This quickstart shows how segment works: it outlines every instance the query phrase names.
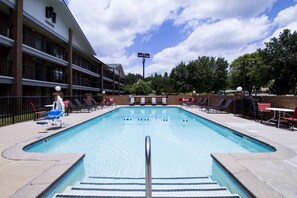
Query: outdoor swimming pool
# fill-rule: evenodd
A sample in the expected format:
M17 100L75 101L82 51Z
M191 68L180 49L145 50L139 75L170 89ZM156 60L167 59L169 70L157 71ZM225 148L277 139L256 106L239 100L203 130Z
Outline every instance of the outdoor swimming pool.
M180 177L203 176L212 175L212 162L211 153L232 153L265 152L270 152L274 151L272 148L243 136L223 127L198 116L192 114L180 108L174 107L123 107L68 130L60 134L38 143L26 149L27 152L58 153L85 153L83 164L85 175L90 175L114 177L144 177L145 174L144 143L145 136L150 135L152 142L152 177Z

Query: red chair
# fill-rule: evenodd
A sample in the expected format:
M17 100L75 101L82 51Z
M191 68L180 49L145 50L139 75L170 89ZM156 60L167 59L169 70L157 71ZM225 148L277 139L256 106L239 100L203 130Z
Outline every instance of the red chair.
M36 121L39 117L40 115L45 114L46 114L46 110L42 109L36 109L34 104L32 103L30 103L31 106L34 112L34 121Z
M258 115L262 116L261 117L261 122L262 124L262 119L263 115L267 115L266 114L271 112L271 111L266 109L266 108L270 108L271 107L271 103L257 103L258 105Z
M294 129L294 124L292 123L297 122L297 107L296 107L294 112L292 116L288 115L290 114L285 114L285 116L281 118L283 119L287 121L288 121L288 122L292 127L292 132Z
M181 106L184 102L184 98L179 98L179 102Z

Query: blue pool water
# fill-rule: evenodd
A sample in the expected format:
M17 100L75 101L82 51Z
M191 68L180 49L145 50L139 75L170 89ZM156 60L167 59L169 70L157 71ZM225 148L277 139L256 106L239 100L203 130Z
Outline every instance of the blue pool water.
M211 175L212 165L211 153L227 153L270 152L274 150L271 148L242 136L234 134L234 132L219 125L215 124L181 109L173 107L124 107L94 119L71 129L47 140L34 145L25 151L30 152L57 153L85 153L84 166L85 175L128 177L143 177L145 172L144 167L144 140L147 135L151 136L152 144L152 173L153 177L167 177Z

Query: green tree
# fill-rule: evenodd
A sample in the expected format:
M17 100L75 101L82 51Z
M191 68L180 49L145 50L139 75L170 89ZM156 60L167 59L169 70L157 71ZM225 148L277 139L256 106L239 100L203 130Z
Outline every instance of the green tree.
M167 72L165 72L163 78L163 85L164 87L163 92L165 92L167 94L173 92L173 90L172 86L170 82L170 78Z
M176 66L176 67L172 69L170 76L170 82L171 82L173 87L176 91L185 93L189 91L190 90L188 81L187 80L189 75L187 70L186 65L183 61Z
M267 86L269 79L266 65L264 64L263 63L262 59L258 52L255 52L251 54L246 54L237 58L231 63L230 68L229 79L230 77L230 87L234 89L239 86L242 86L243 88L244 89L250 93L252 93L253 87L259 88Z
M214 79L212 87L212 91L217 92L221 90L225 90L227 86L228 73L228 69L227 71L229 65L227 61L223 58L217 58L214 65L214 70L213 77Z
M141 95L147 95L152 92L151 86L151 82L146 82L142 80L137 83L133 84L130 90L131 95L132 94Z
M158 96L159 95L163 92L164 88L163 79L162 75L160 74L155 73L154 77L152 79L151 87L155 92Z
M125 78L125 85L130 85L134 84L138 82L142 79L142 76L139 74L134 74L128 73Z
M258 51L263 61L267 66L270 79L273 83L271 88L275 94L284 94L291 93L296 95L297 79L297 34L295 30L292 34L287 28L280 34L279 38L272 38L269 42L265 43L266 47L265 49L259 49Z

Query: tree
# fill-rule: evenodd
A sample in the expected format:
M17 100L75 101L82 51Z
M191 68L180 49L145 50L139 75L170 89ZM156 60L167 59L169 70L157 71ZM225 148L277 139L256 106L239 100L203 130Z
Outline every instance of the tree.
M159 95L163 92L164 88L163 79L162 75L160 74L155 73L154 77L152 79L151 87L155 92L158 96Z
M297 34L295 30L292 35L289 29L285 29L279 36L279 38L272 38L269 42L265 43L266 47L265 49L259 49L258 51L265 65L267 65L269 76L273 83L271 89L277 94L284 94L291 93L296 95L297 79Z
M132 94L141 95L146 95L150 93L151 93L152 89L151 91L151 82L146 82L142 80L141 81L133 85L132 86L130 90Z
M190 61L187 65L182 62L179 65L172 69L170 76L171 81L173 86L177 91L182 92L191 92L194 90L200 93L206 92L217 91L221 90L226 88L227 82L227 74L228 62L221 58L217 59L213 57L202 56L195 60Z
M170 81L172 84L174 89L179 92L183 92L184 93L189 91L189 85L187 80L189 75L187 70L186 65L183 61L176 66L176 67L172 69L170 76Z
M125 78L125 85L130 85L134 84L138 82L142 79L142 76L139 74L134 74L128 73L126 77Z
M230 87L234 89L239 86L241 86L250 93L252 92L253 88L253 87L257 87L258 89L262 87L267 86L269 79L266 65L264 64L263 63L262 59L258 52L255 52L251 54L246 54L242 56L239 57L232 62L230 66L229 76L230 80Z
M223 58L217 58L215 62L214 68L214 72L213 77L214 79L212 87L212 91L217 92L221 90L225 90L227 86L228 73L228 69L227 71L229 65L227 61Z

